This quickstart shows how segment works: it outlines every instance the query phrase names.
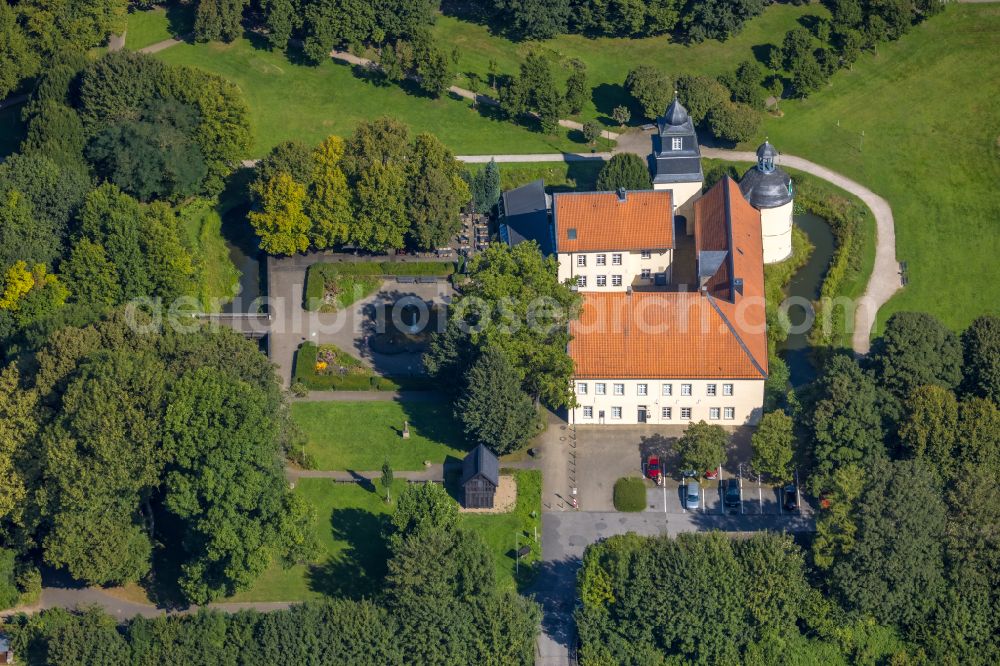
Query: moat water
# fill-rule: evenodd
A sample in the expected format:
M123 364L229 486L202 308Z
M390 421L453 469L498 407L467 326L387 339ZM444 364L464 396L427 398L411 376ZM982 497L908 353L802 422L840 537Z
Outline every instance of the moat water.
M818 300L824 278L835 250L835 240L829 225L826 220L810 213L805 213L794 216L794 223L805 232L814 248L809 260L793 277L787 289L789 297L800 297L812 302ZM811 351L807 331L790 333L787 340L777 350L789 367L792 385L796 387L806 384L815 378L816 370L811 357ZM788 315L794 329L802 324L805 318L813 316L802 307L797 305L789 308Z

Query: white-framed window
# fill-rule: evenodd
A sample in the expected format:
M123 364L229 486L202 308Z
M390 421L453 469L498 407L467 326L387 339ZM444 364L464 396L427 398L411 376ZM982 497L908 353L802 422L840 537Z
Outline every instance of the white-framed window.
M651 259L651 251L649 250L642 250L640 253L640 258L645 260L646 259Z
M642 383L637 385L637 395L642 396L648 396L648 384Z
M734 385L731 383L723 383L723 396L733 396Z
M681 396L692 396L692 384L686 383L681 383Z
M583 275L577 276L577 288L587 288L587 277Z
M587 263L586 260L586 255L580 254L582 255L577 255L577 266L584 267L585 267Z
M580 395L587 395L588 391L588 384L585 382L577 382L577 393Z
M683 146L683 139L680 137L674 137L671 142L672 150L676 151L677 150L681 150Z
M624 396L624 383L615 383L613 386L613 392L615 396Z
M686 420L691 420L691 413L692 411L690 407L681 408L681 419Z
M585 419L589 419L593 418L593 406L583 406L583 416Z
M706 396L716 396L717 392L717 385L713 383L706 385Z
M599 287L605 287L607 283L607 275L597 275L596 278L596 285Z
M735 409L732 407L725 407L723 412L724 416L724 419L729 420L735 420Z
M661 415L662 419L668 420L672 419L672 407L661 407Z
M616 287L622 286L623 282L622 275L612 275L612 285Z
M672 384L662 384L662 396L672 396Z
M642 270L641 268L641 278L644 279L650 279L651 277L651 269L647 268L643 268Z
M622 408L619 406L613 406L611 409L611 419L622 419Z
M709 416L710 420L719 420L720 416L720 408L716 407L712 407L709 411Z
M602 266L606 265L606 254L597 254L596 257L596 265L598 266Z
M612 265L622 265L622 254L620 253L613 253L612 256Z
M606 383L599 382L595 384L595 395L606 395Z

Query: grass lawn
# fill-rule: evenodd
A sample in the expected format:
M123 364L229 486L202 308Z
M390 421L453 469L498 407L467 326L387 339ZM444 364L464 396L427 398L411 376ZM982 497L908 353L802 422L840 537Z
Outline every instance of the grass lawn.
M603 159L584 162L520 163L498 163L501 179L501 186L503 190L515 188L542 177L548 191L586 191L595 189L598 175L604 164ZM467 168L474 172L484 168L486 164L467 164Z
M349 135L359 121L389 114L408 124L413 132L432 132L458 154L533 153L566 150L577 152L588 148L579 132L571 132L578 141L569 139L570 131L561 129L559 136L543 135L485 115L489 110L473 110L468 101L448 98L432 99L407 91L397 85L384 85L359 79L348 66L328 61L316 67L294 64L281 52L255 48L247 39L240 39L231 43L181 44L156 54L164 61L198 67L224 76L240 86L250 107L254 136L253 156L261 156L277 143L292 138L315 144L330 134Z
M16 152L21 142L24 138L26 127L21 118L21 113L22 105L15 105L0 109L0 158L4 158L13 153Z
M222 220L214 200L196 199L179 209L179 217L189 246L193 252L195 264L200 276L199 292L197 296L204 310L211 312L220 310L222 305L233 299L241 274L230 258L230 251L221 233Z
M384 489L377 482L374 486L351 483L335 483L327 479L299 479L295 490L316 510L313 526L320 546L321 555L316 563L296 565L286 569L275 563L250 588L225 601L294 601L316 599L323 596L350 597L372 596L380 591L388 553L382 538L385 521L395 505L384 502ZM395 497L406 487L406 481L395 481L391 492Z
M494 556L497 580L503 585L515 585L529 582L533 573L532 564L541 558L541 473L536 470L519 470L514 472L518 489L517 504L513 512L501 514L461 514L460 525L463 529L477 532L484 538ZM519 575L515 575L517 568L515 543L522 547L526 545L531 547L531 553L521 558ZM538 542L534 542L537 533Z
M338 402L296 402L291 405L292 417L307 435L306 453L313 456L320 470L378 471L387 458L395 470L422 470L425 459L440 465L449 457L462 458L467 450L459 425L453 419L451 405L446 402L405 402L390 401ZM410 438L404 441L400 434L404 421L409 422Z
M194 5L172 4L169 8L157 7L143 11L137 11L129 13L125 45L128 49L137 50L153 44L190 33L193 28Z
M830 86L806 100L783 102L784 118L768 118L764 128L778 149L806 157L858 180L890 201L895 218L898 259L908 263L910 284L880 311L877 332L891 313L903 310L929 311L954 329L964 327L977 315L996 308L1000 300L1000 281L993 279L1000 248L997 220L1000 216L1000 145L997 133L1000 121L995 82L1000 79L1000 60L996 56L996 45L1000 39L1000 5L949 5L943 14L915 28L899 42L881 46L877 57L865 55L852 71L838 72Z
M610 126L616 125L609 117L615 106L632 104L623 87L628 71L642 64L655 65L672 76L688 73L714 76L735 68L739 62L754 57L754 49L770 43L780 43L787 31L799 26L799 18L809 15L830 16L821 4L795 5L782 3L772 5L760 16L744 25L741 32L724 42L709 40L691 47L671 42L668 36L639 39L611 38L589 38L579 35L563 35L544 41L514 42L491 34L488 27L441 15L433 31L440 43L459 48L459 72L476 72L484 82L488 80L490 59L496 61L500 72L507 74L517 73L521 63L529 52L545 53L565 79L569 74L568 62L577 58L587 65L588 81L594 88L592 99L579 116L584 119L599 118ZM647 121L638 117L638 109L633 109L633 125Z

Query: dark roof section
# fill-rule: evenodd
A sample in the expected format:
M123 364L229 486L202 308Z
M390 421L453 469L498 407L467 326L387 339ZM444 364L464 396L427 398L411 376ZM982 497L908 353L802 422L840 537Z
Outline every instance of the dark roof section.
M500 226L500 235L502 240L511 246L530 240L536 240L544 256L554 254L555 248L549 213L551 205L550 198L544 191L544 181L539 179L520 187L502 193L502 218Z
M740 182L740 188L746 200L757 209L768 208L777 208L792 201L793 193L791 177L775 165L779 152L766 140L756 151L757 165L746 172Z
M479 445L463 459L461 486L480 474L495 486L499 484L499 459L488 449L484 445Z
M777 208L790 202L793 198L793 188L790 176L781 169L776 167L769 173L762 170L758 167L751 167L740 180L740 190L748 202L757 209L770 208Z
M655 162L654 184L682 182L694 182L703 180L703 174L700 160L701 156L696 131L693 123L686 110L675 96L674 101L669 105L663 117L657 120L658 133L653 137L653 154ZM680 146L675 150L675 140L679 140Z
M675 98L667 108L662 119L663 123L673 126L679 126L688 122L690 118L686 108L681 105L678 98L675 93Z
M758 160L769 159L774 159L778 157L778 152L768 140L765 140L764 144L758 147L756 153Z

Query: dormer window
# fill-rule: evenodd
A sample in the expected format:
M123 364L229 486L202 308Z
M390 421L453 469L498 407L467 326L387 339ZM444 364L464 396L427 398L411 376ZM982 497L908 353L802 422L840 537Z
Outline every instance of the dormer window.
M683 145L683 139L680 137L674 137L671 141L672 150L677 151L682 149Z

